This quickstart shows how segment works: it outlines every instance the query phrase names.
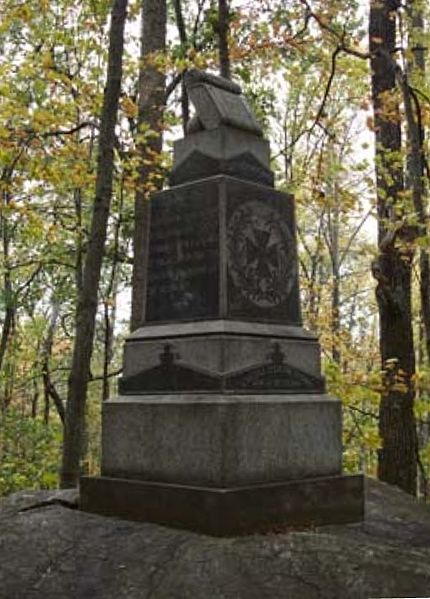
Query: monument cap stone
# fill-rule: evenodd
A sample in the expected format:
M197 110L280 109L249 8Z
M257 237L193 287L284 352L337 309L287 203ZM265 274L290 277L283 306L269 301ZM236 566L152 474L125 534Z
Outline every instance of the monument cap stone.
M273 187L274 176L270 168L270 150L268 141L264 139L262 129L246 100L239 85L227 79L197 70L190 70L183 76L188 95L196 111L187 128L187 137L174 143L174 164L169 180L172 186L220 174L231 176Z
M198 70L190 70L184 76L184 80L188 94L197 112L198 119L206 130L212 130L225 125L252 133L258 136L262 136L262 130L241 92L240 86L224 78L215 76Z

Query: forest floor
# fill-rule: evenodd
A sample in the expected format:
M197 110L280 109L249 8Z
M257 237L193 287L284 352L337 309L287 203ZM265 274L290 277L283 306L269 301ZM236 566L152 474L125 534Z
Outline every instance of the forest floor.
M220 539L155 525L129 522L84 513L77 510L77 491L20 492L5 498L0 505L0 599L213 599L217 598L240 599L361 599L373 597L430 597L430 507L421 504L394 487L367 478L366 485L366 520L359 524L321 527L317 529Z

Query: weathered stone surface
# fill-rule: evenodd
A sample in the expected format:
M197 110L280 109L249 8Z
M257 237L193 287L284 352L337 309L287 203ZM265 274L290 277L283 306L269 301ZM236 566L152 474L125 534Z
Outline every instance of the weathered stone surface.
M166 343L169 344L176 362L183 362L198 368L206 369L214 373L225 374L232 371L249 368L267 361L274 352L274 347L277 342L285 357L284 362L317 377L321 375L319 344L310 342L306 340L291 340L284 338L263 336L259 337L230 335L217 335L202 337L190 335L189 337L172 337L167 340L161 336L158 340L151 338L134 342L126 341L123 376L128 377L133 376L145 369L151 368L160 364L160 358L165 352Z
M219 188L216 181L208 180L161 192L153 197L151 204L151 221L148 272L148 292L146 314L146 321L180 320L217 316L219 311Z
M274 175L270 168L270 150L268 141L246 132L224 126L210 131L201 131L174 142L174 163L169 179L170 185L175 185L220 174L224 174L246 180L252 181L273 187L274 181Z
M212 131L202 131L178 140L174 142L174 159L173 170L180 168L181 164L192 154L196 151L200 153L217 159L230 160L249 151L261 165L265 169L270 170L270 149L268 140L257 138L253 135L244 131L238 131L229 127L221 127Z
M316 342L317 338L314 334L299 326L292 326L280 324L275 324L263 322L251 322L236 320L221 320L216 319L207 321L201 320L192 321L178 324L173 323L163 324L156 324L142 327L134 331L127 339L136 342L145 339L168 339L179 338L189 336L198 336L207 338L214 335L226 334L231 335L239 335L245 337L263 337L293 339L299 339L305 341Z
M148 292L145 322L152 323L217 318L252 320L300 326L301 322L296 251L294 206L292 197L268 187L226 176L215 176L155 194L152 200L148 272Z
M266 362L274 354L276 344L284 356L284 362L316 377L321 375L320 347L316 338L302 328L268 324L213 320L186 323L174 325L148 325L139 329L129 336L125 344L123 377L132 377L144 370L155 367L160 364L160 356L164 354L166 344L168 344L176 362L185 363L193 367L207 370L213 373L223 374L249 368Z
M96 516L46 503L52 493L44 492L14 495L2 503L0 510L0 599L213 599L274 599L367 599L371 597L430 597L430 511L397 489L369 480L367 495L367 515L365 523L227 539L217 539L150 524L140 524Z
M185 394L153 395L122 397L104 403L102 427L102 474L106 476L195 485L230 486L337 475L341 473L341 401L322 394L282 395L268 394L252 395L193 393Z
M245 99L241 94L241 88L229 80L196 70L190 70L185 74L184 79L188 95L196 110L196 114L190 119L187 129L188 135L175 143L173 168L169 180L171 185L177 185L189 181L194 181L219 174L224 174L274 187L274 176L270 168L269 156L270 152L268 140L262 139L262 130Z
M189 137L177 143L171 182L181 184L152 195L148 243L145 259L147 293L142 318L143 329L170 322L165 338L142 335L128 340L119 398L103 403L102 477L82 481L82 504L92 511L146 518L139 506L161 503L163 517L149 517L150 521L175 524L168 514L177 511L180 524L186 526L182 505L192 505L203 522L215 515L217 527L190 527L197 530L261 530L260 524L313 521L302 513L329 513L330 518L314 518L319 522L334 522L333 515L339 508L339 523L362 517L363 495L362 476L356 485L342 476L341 411L340 401L325 395L325 381L321 375L317 341L302 332L295 219L293 196L273 190L268 141L263 140L261 128L236 83L193 69L183 75L187 91L197 113L188 129ZM249 336L210 338L210 326L201 330L201 340L185 335L174 341L175 325L199 320L242 320ZM301 331L294 336L256 332L265 322ZM109 494L124 510L96 510ZM246 511L249 517L245 527L234 528L233 523ZM248 331L252 322L257 323L255 332ZM325 489L321 480L326 477L330 479ZM203 494L195 486L207 487Z
M341 475L301 480L223 488L158 483L107 477L80 477L80 509L92 513L135 521L150 522L219 537L232 537L246 534L269 533L278 528L304 526L313 527L317 525L349 523L364 520L364 480L362 475Z
M214 157L196 150L189 155L179 168L174 170L169 178L170 185L177 185L196 180L221 174L273 187L274 181L274 176L273 172L263 167L252 152L248 150L227 160L221 157Z
M325 389L325 381L320 372L319 346L308 342L263 338L237 338L225 336L218 338L190 338L175 340L148 341L144 343L126 343L124 374L119 383L119 394L142 394L154 392L216 391L299 393L323 393Z
M241 94L240 87L223 78L214 76L197 70L190 70L185 75L184 79L188 94L197 112L197 117L204 128L210 131L224 125L228 125L238 129L248 131L258 136L262 135L262 130L251 110L246 100Z

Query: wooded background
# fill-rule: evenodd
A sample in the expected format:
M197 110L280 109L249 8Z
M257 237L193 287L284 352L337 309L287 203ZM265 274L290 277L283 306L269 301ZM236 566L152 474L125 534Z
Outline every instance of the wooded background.
M115 0L111 5L104 0L0 0L0 354L0 495L20 489L75 485L80 472L98 471L101 403L116 392L124 336L142 322L145 285L143 262L147 238L147 216L151 192L164 186L172 159L172 140L184 134L191 111L181 75L189 68L207 69L238 80L270 139L277 187L296 195L304 325L320 334L327 386L344 404L344 469L364 472L426 497L430 491L430 277L428 221L430 90L426 59L428 55L430 12L425 0L289 0Z

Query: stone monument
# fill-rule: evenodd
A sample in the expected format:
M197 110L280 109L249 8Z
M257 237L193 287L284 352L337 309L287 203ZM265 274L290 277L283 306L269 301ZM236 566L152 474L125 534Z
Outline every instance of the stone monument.
M317 338L302 328L300 306L294 206L293 197L275 190L269 162L269 146L238 85L207 73L192 70L184 76L188 94L196 110L186 137L176 142L169 188L152 196L146 271L148 286L142 325L125 342L123 377L119 384L120 396L103 404L101 476L81 478L81 508L96 513L186 528L213 535L235 535L292 526L351 522L363 518L363 477L342 475L341 402L325 393Z

